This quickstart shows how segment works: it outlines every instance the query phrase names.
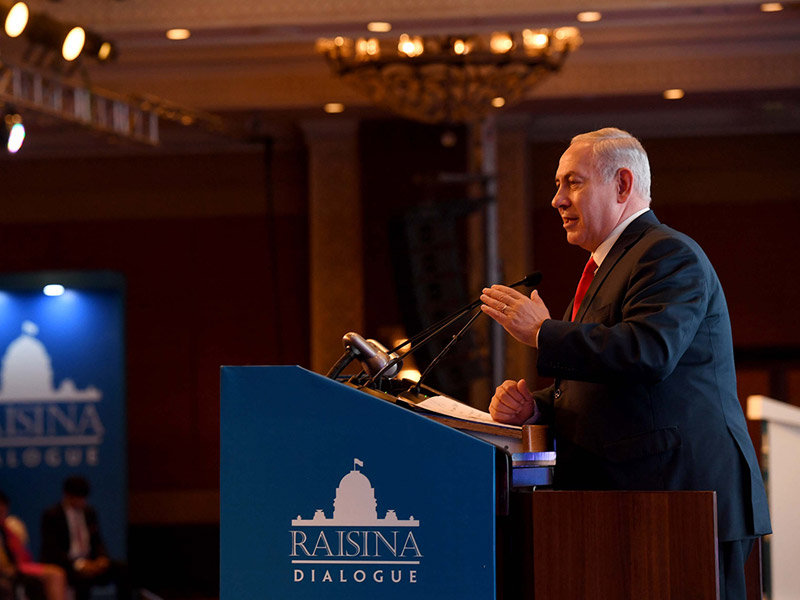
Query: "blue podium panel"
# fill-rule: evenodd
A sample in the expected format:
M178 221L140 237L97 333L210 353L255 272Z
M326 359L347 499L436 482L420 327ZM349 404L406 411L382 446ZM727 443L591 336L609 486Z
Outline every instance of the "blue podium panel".
M220 600L288 599L495 599L495 447L378 398L297 367L223 367L221 389L221 501Z

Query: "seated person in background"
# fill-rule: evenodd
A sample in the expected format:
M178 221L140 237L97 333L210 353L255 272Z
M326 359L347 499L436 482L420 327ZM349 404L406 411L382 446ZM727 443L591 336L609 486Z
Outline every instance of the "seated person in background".
M7 495L0 489L0 536L3 542L3 552L8 565L14 572L13 581L22 585L29 600L64 600L66 592L66 576L64 570L56 565L38 563L34 562L31 554L27 548L28 536L24 523L16 517L9 515L10 503Z
M0 600L14 600L15 594L16 577L17 573L3 542L0 539Z
M87 502L90 491L89 483L84 477L72 476L64 480L62 501L44 512L42 520L42 542L41 557L43 561L54 563L64 568L69 583L75 590L75 600L89 600L91 586L115 583L118 600L129 600L131 596L126 564L110 560L101 537L97 513Z

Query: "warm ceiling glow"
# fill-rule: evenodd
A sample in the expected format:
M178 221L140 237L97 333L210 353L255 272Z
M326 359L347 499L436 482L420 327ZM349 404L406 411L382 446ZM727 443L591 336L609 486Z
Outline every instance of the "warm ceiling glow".
M583 11L585 12L578 13L576 18L580 22L587 23L600 21L602 18L602 13L595 11Z
M344 104L340 103L327 103L324 106L325 113L334 114L342 113L345 109Z
M781 12L784 8L782 4L778 2L769 2L767 3L762 3L760 6L760 10L763 12Z
M183 28L174 28L166 31L166 37L171 40L183 40L188 39L191 35L190 30Z
M65 289L63 285L59 284L49 284L44 286L43 293L48 296L60 296L65 293Z
M678 88L674 88L672 89L668 89L663 92L663 98L670 100L675 100L683 98L685 95L685 90Z
M381 33L390 32L392 28L391 24L389 22L385 22L375 21L367 24L367 29L371 32Z
M500 108L504 106L506 102L506 100L502 97L496 97L491 100L491 102L492 106L496 108Z
M27 25L29 17L29 10L27 6L24 2L18 2L12 6L7 15L5 22L5 32L9 37L14 38L20 36Z
M86 38L86 34L84 29L80 27L74 27L68 33L63 43L62 50L62 57L67 61L75 60L80 54L84 46Z

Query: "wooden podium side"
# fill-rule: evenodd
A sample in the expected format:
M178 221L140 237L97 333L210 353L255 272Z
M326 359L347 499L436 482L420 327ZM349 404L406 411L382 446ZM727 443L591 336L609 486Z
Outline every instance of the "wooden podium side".
M716 531L716 501L714 492L623 492L545 491L513 492L511 513L505 535L512 540L505 561L505 576L516 583L505 587L503 596L531 599L562 600L589 598L596 600L686 600L714 600L718 599Z

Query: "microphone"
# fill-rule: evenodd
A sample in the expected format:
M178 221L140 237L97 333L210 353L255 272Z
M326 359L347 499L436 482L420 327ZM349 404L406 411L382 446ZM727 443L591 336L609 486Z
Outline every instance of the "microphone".
M435 335L442 329L446 327L459 318L481 304L480 297L471 303L459 309L453 313L421 331L402 343L391 349L390 354L398 351L407 345L413 344L419 340L429 335ZM527 287L536 287L542 281L542 273L538 271L534 271L522 279L506 286L514 288L522 286ZM427 339L422 342L426 343Z
M385 368L387 372L394 361L401 361L405 357L426 344L443 330L467 313L480 305L481 301L479 298L423 330L409 339L392 349L389 354L396 357L389 362ZM542 274L538 271L534 271L522 279L506 286L514 288L522 286L529 287L535 287L542 281ZM383 369L374 374L363 386L369 386L383 374ZM402 355L394 354L404 347L416 343L413 347ZM458 335L458 339L481 312L478 312ZM449 349L456 340L452 340L446 347L445 351ZM433 362L437 362L441 357L436 357ZM430 370L430 365L426 372Z
M380 372L382 376L391 378L400 371L402 364L402 359L395 354L388 352L384 346L375 340L371 339L367 340L355 332L349 332L343 336L343 343L347 351L360 361L365 372L371 377Z

